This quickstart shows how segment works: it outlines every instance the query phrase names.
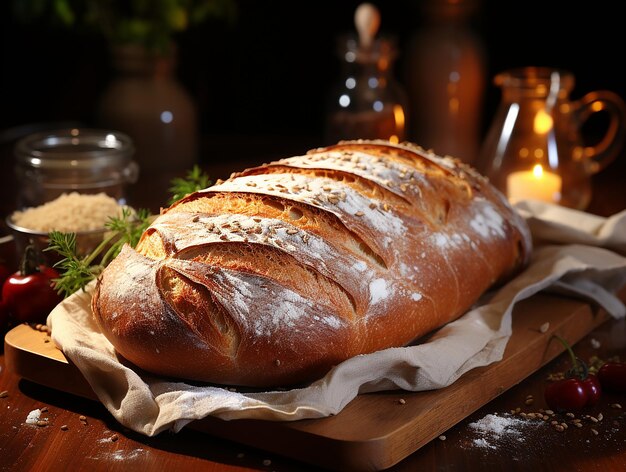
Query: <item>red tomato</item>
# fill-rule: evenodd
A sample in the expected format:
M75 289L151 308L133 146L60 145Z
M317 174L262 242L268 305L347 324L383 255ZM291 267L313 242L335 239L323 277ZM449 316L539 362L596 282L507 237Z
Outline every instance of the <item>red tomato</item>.
M593 405L597 403L601 396L602 388L599 380L597 376L593 374L588 374L584 380L580 380L587 394L587 405Z
M19 322L44 323L48 314L63 299L55 290L52 279L59 277L59 273L51 267L40 265L36 271L27 274L21 271L15 272L5 281L2 287L2 299L14 319Z
M598 371L597 376L601 384L604 389L617 392L626 393L626 363L618 362L608 362L603 364Z
M548 385L544 392L544 396L547 403L550 408L556 410L577 410L581 409L588 404L588 395L587 390L580 379L576 378L569 378L556 381Z

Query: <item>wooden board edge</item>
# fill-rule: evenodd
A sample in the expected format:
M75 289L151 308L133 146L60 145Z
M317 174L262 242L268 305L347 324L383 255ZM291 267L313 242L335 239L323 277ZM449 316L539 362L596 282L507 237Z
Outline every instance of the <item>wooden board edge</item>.
M4 341L5 368L22 378L37 384L92 400L100 401L78 368L66 358L62 352L57 348L51 340L48 332L25 323L16 326L6 333Z

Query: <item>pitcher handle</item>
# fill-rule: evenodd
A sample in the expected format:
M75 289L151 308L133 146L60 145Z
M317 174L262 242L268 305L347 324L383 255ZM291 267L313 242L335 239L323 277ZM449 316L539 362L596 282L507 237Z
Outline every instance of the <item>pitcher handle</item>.
M587 159L589 172L594 174L602 170L616 158L622 147L626 133L626 106L620 96L612 92L602 90L588 93L577 101L578 106L575 111L578 121L579 128L594 114L603 111L607 112L609 121L607 129L601 140L593 146L585 146L579 156L580 158Z

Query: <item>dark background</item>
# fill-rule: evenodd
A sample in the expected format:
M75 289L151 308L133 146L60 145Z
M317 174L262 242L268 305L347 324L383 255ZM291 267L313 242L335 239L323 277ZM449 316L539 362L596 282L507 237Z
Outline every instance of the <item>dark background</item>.
M243 137L265 136L256 152L265 157L280 153L301 153L309 146L322 144L325 98L340 69L335 53L336 35L353 29L353 15L358 1L320 1L316 2L239 0L237 20L231 25L213 20L178 37L180 48L179 77L197 103L203 144L200 161L234 158L221 154L215 156L211 147L211 137L232 137L235 149ZM571 97L576 98L591 90L609 89L625 97L624 52L626 18L622 2L603 0L584 2L532 0L520 1L483 0L472 25L487 47L489 77L506 68L529 65L544 65L569 69L576 75L576 86ZM0 76L0 130L18 131L25 125L69 120L92 124L95 104L111 76L106 45L101 38L52 28L46 24L17 24L10 14L10 2L2 2L0 14L2 72ZM375 1L382 14L381 32L397 36L400 52L395 76L404 84L405 45L424 22L418 1ZM499 92L489 83L485 97L483 130L485 130L499 100Z

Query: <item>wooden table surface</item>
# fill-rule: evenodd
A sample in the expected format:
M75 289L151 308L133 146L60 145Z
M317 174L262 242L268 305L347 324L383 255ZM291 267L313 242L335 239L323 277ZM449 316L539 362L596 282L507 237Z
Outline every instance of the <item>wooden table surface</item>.
M309 465L195 431L184 429L177 434L165 433L151 439L132 432L119 425L99 403L52 390L19 378L4 369L4 356L0 360L0 392L5 392L0 400L0 465L1 471L66 470L115 471L120 470L168 471L173 470L239 471L246 470L304 471L317 469ZM582 421L582 427L574 428L570 418L560 418L570 424L566 430L558 431L547 421L528 420L519 415L513 416L519 420L508 433L496 435L482 433L470 425L481 420L511 418L510 411L518 408L527 413L536 412L545 407L542 392L549 374L562 371L568 364L568 358L561 356L465 419L445 433L445 439L435 439L388 471L423 470L466 471L471 470L503 470L613 471L626 470L626 412L613 406L617 403L626 408L624 395L604 394L599 404L576 414ZM611 321L576 344L575 351L583 360L592 355L618 354L626 359L626 348L612 348L608 340L626 340L626 323ZM49 419L46 426L25 424L28 413L35 409L42 410L41 417ZM525 405L530 395L534 400L533 405ZM602 419L595 423L584 415ZM596 340L602 343L601 348L594 348Z
M224 471L260 470L265 471L305 471L318 469L310 465L188 429L176 434L166 433L150 439L125 429L99 403L53 390L20 378L6 369L4 355L0 357L0 471L74 470L105 471L127 470L158 471L181 470ZM564 371L568 364L568 356L562 355L466 418L445 433L445 437L435 439L389 470L436 470L447 471L496 470L615 471L626 470L626 395L605 394L597 405L577 414L583 426L575 428L570 417L560 418L570 425L560 432L548 421L535 421L517 414L513 418L509 413L520 407L520 412L533 413L546 408L543 393L548 375ZM626 361L626 321L611 320L596 329L573 347L583 361L596 356L605 359L615 355ZM626 192L622 183L626 174L608 171L594 179L594 199L589 211L604 216L626 209ZM129 193L130 203L155 210L163 201L171 175L145 176ZM205 165L213 177L225 177L228 170L238 170L254 162L234 163L223 160ZM25 423L28 413L39 408L48 424L40 426ZM11 179L3 171L0 191L7 195L13 192ZM476 429L476 422L490 420L490 434ZM511 429L498 434L493 432L506 418ZM10 202L4 200L2 217L10 210Z

